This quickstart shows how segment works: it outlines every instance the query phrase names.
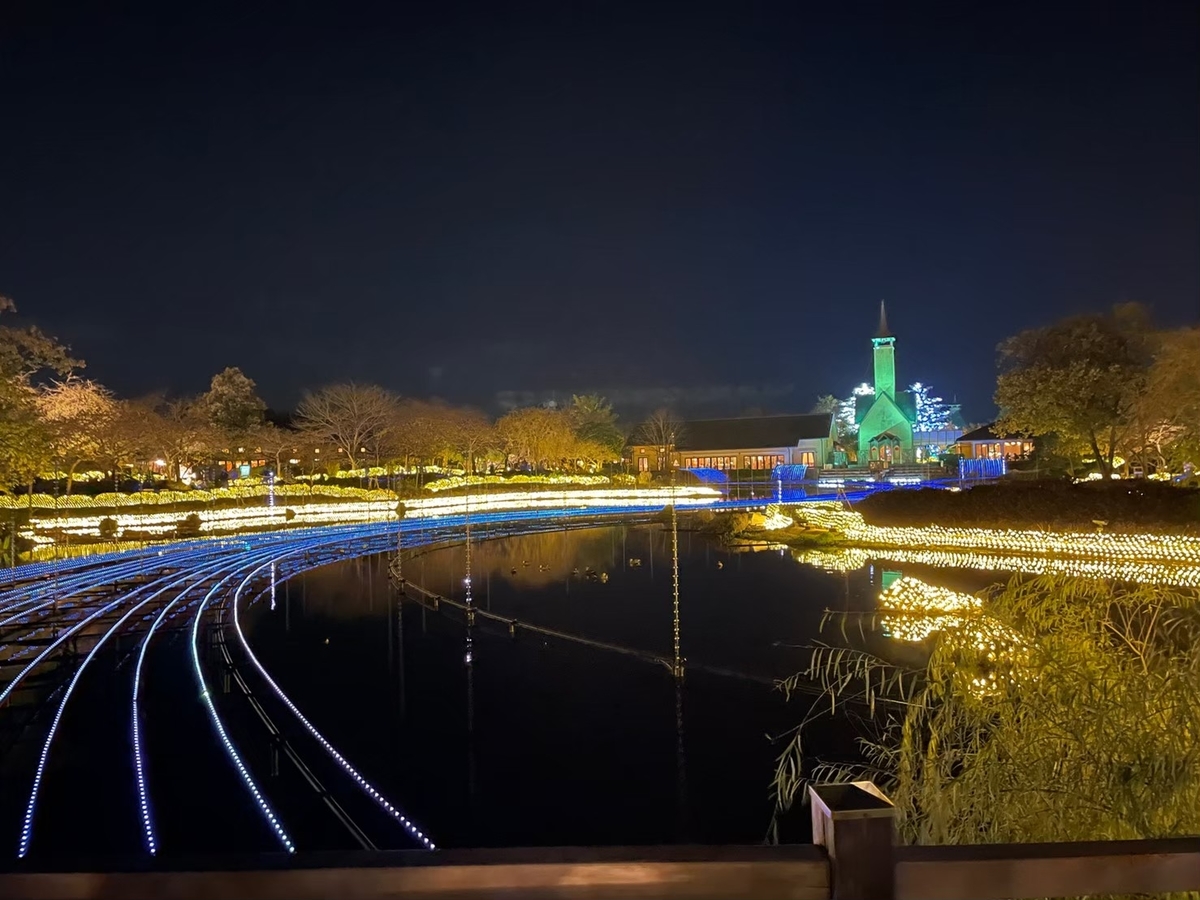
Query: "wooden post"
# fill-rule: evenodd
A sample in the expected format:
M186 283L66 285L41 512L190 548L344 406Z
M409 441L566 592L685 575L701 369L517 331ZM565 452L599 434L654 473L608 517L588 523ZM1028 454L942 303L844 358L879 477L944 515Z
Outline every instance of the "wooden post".
M829 857L831 900L895 900L894 853L894 806L870 781L838 784L809 785L808 792L812 807L813 843L824 847Z

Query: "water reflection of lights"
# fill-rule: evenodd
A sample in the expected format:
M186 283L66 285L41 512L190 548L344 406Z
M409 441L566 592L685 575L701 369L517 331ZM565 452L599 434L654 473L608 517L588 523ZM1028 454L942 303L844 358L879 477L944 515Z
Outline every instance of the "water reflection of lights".
M793 526L795 523L792 517L783 512L781 508L778 504L770 504L765 511L765 518L762 528L765 530L777 530Z
M962 622L964 613L977 613L981 608L981 601L976 597L925 583L917 579L905 576L898 579L880 594L878 602L886 635L898 640L917 642L924 640L933 633L957 626Z
M971 664L962 666L961 671L975 693L987 693L1014 679L1019 669L1028 665L1029 655L1027 645L1016 632L985 613L980 598L925 583L912 577L901 577L879 595L880 625L885 635L899 641L920 642L939 632L960 661Z

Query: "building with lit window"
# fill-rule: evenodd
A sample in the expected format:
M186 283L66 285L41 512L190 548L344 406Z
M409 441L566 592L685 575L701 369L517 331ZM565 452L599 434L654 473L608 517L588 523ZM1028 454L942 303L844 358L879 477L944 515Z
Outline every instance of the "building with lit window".
M679 468L710 468L724 471L747 470L772 470L775 466L801 464L818 468L831 462L837 426L832 414L805 415L783 415L697 420L682 423L676 443L663 454L662 448L638 444L631 448L633 466L638 471L657 471L669 459L671 466Z
M995 422L963 434L955 444L955 450L964 459L1015 459L1028 457L1033 451L1034 445L1030 438L1015 434L999 432L995 430Z

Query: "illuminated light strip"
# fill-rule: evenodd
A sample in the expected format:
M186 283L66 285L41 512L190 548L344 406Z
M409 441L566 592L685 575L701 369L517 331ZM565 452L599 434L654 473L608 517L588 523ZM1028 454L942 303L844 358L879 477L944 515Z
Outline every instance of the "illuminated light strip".
M54 599L46 600L36 604L36 599L30 602L35 602L36 605L17 612L0 622L0 627L4 627L12 623L17 622L37 612L53 605Z
M44 742L37 766L18 845L18 858L25 858L32 840L37 801L50 749L68 702L84 672L104 643L123 626L128 619L147 603L169 589L169 585L161 588L132 607L101 636L75 672L62 698ZM0 695L1 703L9 694L46 655L65 640L97 617L148 590L169 576L163 577L125 593L67 631L24 668ZM108 583L113 578L114 572L103 572L101 583Z
M0 622L1 628L53 605L57 601L61 602L72 599L82 599L80 596L83 591L110 584L126 575L141 574L145 572L144 561L135 561L122 566L105 570L99 578L96 574L62 579L56 587L48 586L23 601L19 601L1 609L0 613L13 613ZM57 595L46 599L42 599L47 593ZM25 608L17 610L23 604Z
M102 556L88 558L87 565L73 567L78 570L54 581L38 584L32 591L27 587L4 592L0 597L20 596L24 598L0 608L0 614L13 611L22 606L26 607L0 622L1 628L51 606L57 598L61 607L75 601L79 607L85 608L99 598L85 598L82 593L96 588L108 586L128 575L145 574L150 563L174 567L177 561L194 557L201 545L205 553L212 553L213 542L188 542L157 549L149 553L138 550L107 556L106 564L96 565L96 560L106 558ZM18 571L39 567L35 564L21 567Z
M13 600L0 607L0 614L7 613L20 607L34 603L48 595L56 594L63 598L76 591L81 587L86 588L108 583L124 574L144 572L144 559L134 559L127 561L123 561L114 568L105 569L101 571L61 575L56 582L44 582L32 588L28 587L6 592L0 598L16 596L21 599Z
M76 670L61 700L44 742L36 769L19 840L18 858L23 858L27 855L32 839L36 807L50 750L62 717L75 688L89 665L102 646L141 608L172 587L187 579L182 577L171 584L161 587L134 605L103 633ZM164 579L160 578L124 594L115 602L128 601L150 589Z
M290 851L294 852L294 847L243 764L221 723L199 666L197 644L199 621L218 587L226 583L236 573L230 573L209 592L199 604L192 631L192 645L193 663L211 719L214 723L230 758L234 762L272 828ZM365 540L362 547L348 547L355 555L376 552L380 549L368 542L378 541L386 547L394 536L392 528L385 525L381 527L362 527L343 529L320 529L310 533L303 538L305 545L301 550L337 542L337 536L352 539L359 536ZM24 678L44 657L64 640L92 621L138 593L149 589L169 576L164 576L158 580L142 586L118 599L104 605L94 613L87 617L39 655L38 659L25 668L0 697L1 702L15 688L16 682ZM495 522L513 521L518 522L534 519L554 520L573 517L584 510L574 508L564 510L556 509L540 510L538 515L527 512L494 512L486 518ZM361 788L405 825L426 846L433 847L432 843L356 772L348 768ZM179 555L181 560L190 564L195 558L211 560L216 553L227 549L232 545L247 551L251 550L252 540L232 542L209 543L201 550ZM263 547L271 545L282 548L287 545L287 537L294 541L296 536L255 536L253 542L260 549L254 556L260 559L264 557ZM636 507L609 506L591 510L592 514L625 513L642 510L648 511L656 507ZM107 633L104 640L148 601L149 597L131 609ZM113 570L99 570L93 579L96 584L109 583L113 577ZM456 523L452 520L442 522L440 527L429 534L438 534L444 529L453 529ZM177 584L194 577L194 572L179 577L172 583ZM345 767L350 765L337 753L336 757ZM327 749L336 754L335 750L326 742ZM408 530L414 530L417 526L409 525ZM97 648L93 648L93 654L89 654L89 662ZM77 671L75 683L82 673ZM60 708L59 715L65 709L65 705ZM137 746L140 752L140 736ZM213 566L219 570L223 566Z
M164 588L135 604L111 626L100 637L76 670L62 697L51 725L44 741L42 750L37 764L20 836L18 850L18 858L24 858L28 853L33 835L33 824L37 802L48 756L59 725L73 691L96 654L109 638L119 630L132 615L168 588ZM126 595L123 599L130 599L141 591L134 591Z
M237 574L232 571L211 588L199 605L193 619L191 642L192 659L196 681L201 690L201 697L207 708L211 722L224 747L225 751L281 845L290 853L295 853L295 846L246 767L226 731L213 703L200 663L198 647L198 635L200 623L207 606L216 591Z
M930 548L996 551L1041 556L1062 556L1080 559L1119 559L1168 563L1200 563L1200 538L1175 535L1135 534L958 528L947 528L940 526L912 527L887 527L866 525L860 514L830 503L812 503L799 515L807 523L841 532L848 542L862 545L922 549Z
M195 586L195 582L201 582L213 572L221 569L221 564L193 572L170 586L175 587L182 581L192 581L158 613L141 643L134 673L131 709L135 780L143 829L147 851L153 856L157 851L157 842L153 826L145 768L145 761L142 749L139 704L141 677L145 658L154 635L161 624L169 618L169 613Z
M104 605L69 629L61 633L58 638L44 648L41 653L21 670L0 692L0 703L3 703L16 687L27 677L30 672L55 650L72 637L79 631L98 618L114 609L127 599L128 595L124 595ZM112 577L107 575L105 580L98 581L97 584L106 584Z
M352 778L361 790L396 820L418 841L429 850L437 849L435 844L353 767L345 758L311 723L277 684L260 662L250 647L240 625L238 603L242 591L252 578L267 565L263 565L246 576L235 592L232 600L233 618L236 633L247 657L280 699L309 733L314 737L331 758Z
M1087 578L1116 580L1136 583L1185 587L1200 587L1200 566L1185 564L1094 559L1037 557L1022 555L991 554L968 551L912 550L901 548L866 548L849 547L836 549L793 550L793 556L799 562L829 571L845 572L864 568L871 560L922 565L938 568L970 568L983 571L1004 571L1038 575L1056 574Z
M684 487L673 495L669 489L631 489L521 492L517 491L469 498L474 511L526 510L609 507L616 506L631 508L667 505L674 496L678 506L702 506L722 501L721 492L709 487ZM217 510L201 514L201 531L211 533L226 530L233 526L248 527L284 526L288 508L294 513L293 527L322 523L395 521L395 501L374 501L298 504L292 507L266 507ZM102 519L114 518L120 530L130 529L163 535L173 532L180 522L182 513L155 513L35 519L20 533L27 538L39 537L37 528L44 527L66 534L98 537ZM405 501L406 518L422 518L463 514L469 501L462 496L424 498Z
M156 552L161 556L162 550L152 551L138 549L118 551L64 560L53 560L23 564L14 568L0 569L0 584L26 580L52 574L56 571L60 574L77 569L94 567L109 561L126 560L133 555L152 555ZM1 593L0 599L26 590L22 588Z

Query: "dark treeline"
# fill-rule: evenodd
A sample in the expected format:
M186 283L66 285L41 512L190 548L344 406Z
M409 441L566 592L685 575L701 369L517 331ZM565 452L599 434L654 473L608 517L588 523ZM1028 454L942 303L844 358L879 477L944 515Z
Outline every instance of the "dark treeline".
M31 489L40 481L56 481L70 494L83 472L109 486L154 480L218 482L236 465L267 467L282 477L327 475L383 469L388 472L435 466L473 471L595 471L619 461L626 437L610 404L597 395L577 396L566 409L531 407L514 410L494 420L479 409L399 396L374 384L340 383L307 392L292 416L272 422L251 378L234 366L213 375L208 391L197 396L172 396L162 393L123 399L81 373L85 363L35 327L0 326L0 489ZM0 312L14 312L13 302L0 296Z

